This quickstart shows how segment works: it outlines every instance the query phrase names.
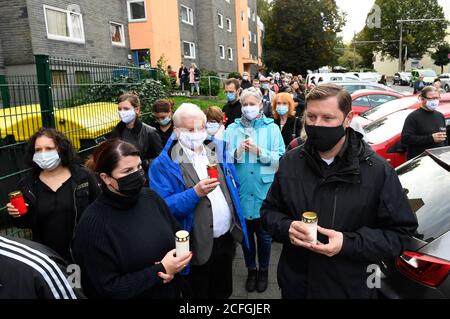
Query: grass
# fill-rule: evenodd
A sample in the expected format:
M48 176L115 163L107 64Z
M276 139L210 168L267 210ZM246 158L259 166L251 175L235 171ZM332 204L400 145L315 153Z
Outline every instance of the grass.
M199 99L195 97L194 98L179 96L174 96L169 98L175 102L175 109L183 103L192 103L197 105L203 110L209 107L210 106L217 106L221 108L227 103L222 89L217 98L218 99Z

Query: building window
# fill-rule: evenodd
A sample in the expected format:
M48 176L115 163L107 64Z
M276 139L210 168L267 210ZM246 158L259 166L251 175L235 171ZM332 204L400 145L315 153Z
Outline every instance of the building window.
M254 23L256 20L255 16L255 12L253 12L252 19Z
M232 23L231 19L227 18L226 20L227 24L227 30L228 32L232 32Z
M252 41L252 32L250 31L248 31L249 41L250 44Z
M243 12L241 9L241 21L244 22L245 20L244 10Z
M224 0L228 3L230 3L230 0Z
M219 45L220 60L221 59L225 59L225 49L223 45Z
M181 12L182 22L186 23L187 24L193 25L193 11L191 8L181 5Z
M248 18L251 19L251 9L252 8L248 7Z
M129 22L133 22L146 21L147 17L146 16L146 1L138 0L129 0L128 2L127 0L128 14L128 18Z
M144 50L134 50L133 53L133 63L139 67L142 68L149 68L150 66L151 61L150 58L150 50L146 49Z
M184 58L191 59L195 59L196 57L195 48L195 44L191 42L185 41L183 43L184 54Z
M246 48L246 40L244 35L242 38L242 47L245 48Z
M228 56L228 60L232 61L233 59L233 52L232 48L228 48L227 51Z
M121 24L113 22L110 22L110 26L111 38L112 44L118 46L125 46L124 26Z
M219 28L223 28L223 15L219 13L218 14L218 24Z
M65 70L51 70L52 82L53 85L63 85L68 84L68 80L67 71Z
M85 42L83 23L82 15L79 13L57 8L44 5L44 11L47 35L48 40L49 39L72 42L83 43Z
M255 45L257 42L257 35L255 34L253 34L253 39Z

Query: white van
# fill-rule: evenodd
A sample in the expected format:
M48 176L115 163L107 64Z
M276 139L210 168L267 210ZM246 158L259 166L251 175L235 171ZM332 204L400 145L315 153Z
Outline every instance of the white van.
M307 75L306 80L306 88L307 86L308 88L312 81L311 80L314 76L315 80L315 84L317 85L319 84L318 80L322 77L323 81L319 83L325 83L341 81L349 82L356 81L358 82L361 81L357 76L351 74L339 73L312 73Z

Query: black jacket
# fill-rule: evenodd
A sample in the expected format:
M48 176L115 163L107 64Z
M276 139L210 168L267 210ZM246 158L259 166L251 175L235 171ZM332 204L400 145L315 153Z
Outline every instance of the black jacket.
M188 78L189 73L187 67L180 67L178 73L178 78L184 80ZM184 74L183 72L184 70Z
M152 160L158 156L162 150L162 143L159 134L155 128L148 125L144 123L137 118L135 124L130 134L134 137L130 139L124 136L124 130L127 129L125 123L121 122L115 127L111 133L111 138L118 138L123 140L136 146L140 152L142 162L142 166L145 172L147 173Z
M347 135L347 146L340 159L336 159L335 166L328 169L326 163L318 159L309 142L285 154L281 160L279 170L264 202L261 209L262 225L276 241L284 243L278 266L278 282L284 298L376 298L376 290L368 288L366 281L369 275L367 267L384 259L391 259L401 254L405 244L417 227L417 220L411 209L395 171L363 141L361 135L349 129ZM340 253L333 257L328 257L290 244L288 231L292 221L300 219L301 214L306 211L313 211L317 213L319 226L338 231L343 233L343 245ZM318 240L327 243L328 238L318 233Z
M73 235L81 216L86 209L96 198L100 192L98 182L94 176L85 168L80 165L72 165L70 169L72 176L71 181L71 185L73 197L73 211L64 213L70 214L74 216L74 224L71 232ZM11 218L13 225L19 228L31 228L33 235L33 240L39 242L41 241L40 217L38 211L36 210L39 199L36 195L37 193L37 184L39 177L39 175L35 173L30 173L19 181L19 188L23 195L28 206L28 213L18 218ZM67 247L68 253L61 253L61 255L70 256L70 247ZM51 243L42 243L48 246L52 247Z
M283 138L285 146L288 146L293 139L299 137L302 129L302 123L300 119L296 117L290 116L289 116L286 122L281 131ZM275 120L275 124L277 124L280 128L281 130L280 122L280 118L279 118Z
M227 128L230 124L234 123L236 119L238 119L242 117L242 107L239 99L234 102L227 102L227 103L223 108L223 112L224 112L227 119L226 123L225 124L225 128Z
M159 263L169 251L175 248L174 234L181 228L163 200L154 192L147 188L142 188L135 201L126 199L103 187L103 192L99 197L86 211L81 220L77 229L74 245L74 256L81 269L83 275L81 279L84 291L88 298L110 298L114 299L133 298L158 298L169 299L178 298L180 294L177 277L166 285L157 273L166 271L163 264Z
M249 88L252 87L252 83L248 80L242 80L241 87L244 90Z
M49 248L38 243L23 239L0 236L0 299L71 299L84 298L80 290L72 287L66 278L70 274L66 271L69 270L74 279L71 283L79 284L75 278L76 267L68 269L66 263L59 255ZM79 279L81 274L77 274Z

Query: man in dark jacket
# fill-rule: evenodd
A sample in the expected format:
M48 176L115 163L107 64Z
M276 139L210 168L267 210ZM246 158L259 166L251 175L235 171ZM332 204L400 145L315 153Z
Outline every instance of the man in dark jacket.
M186 66L185 67L183 62L182 62L178 72L178 76L180 85L180 90L184 92L185 91L188 78L189 72Z
M77 285L77 272L77 267L68 268L63 259L52 250L45 246L28 240L0 236L0 299L76 299L82 297L80 289L73 289L73 284ZM68 275L67 270L73 271L70 275L74 277L74 281L69 283L66 277Z
M223 108L223 112L225 113L226 119L225 127L233 123L237 119L241 118L242 114L242 107L240 101L240 94L241 90L239 82L237 79L232 78L225 81L225 93L227 100L227 104Z
M278 172L261 209L263 226L275 240L283 243L278 269L278 282L284 298L375 298L377 290L369 288L370 265L382 260L399 256L404 249L406 242L417 227L417 220L410 207L395 171L364 142L361 136L349 127L352 118L351 107L351 96L340 87L330 84L317 86L308 96L306 103L306 130L308 138L305 144L289 152L282 158ZM318 217L318 241L313 243L307 225L301 221L302 212L314 211Z
M439 105L440 94L437 88L432 86L428 86L421 91L420 98L422 104L420 108L409 114L405 121L401 136L402 143L407 146L407 160L411 159L423 153L427 149L447 146L446 122L443 114L435 110Z

